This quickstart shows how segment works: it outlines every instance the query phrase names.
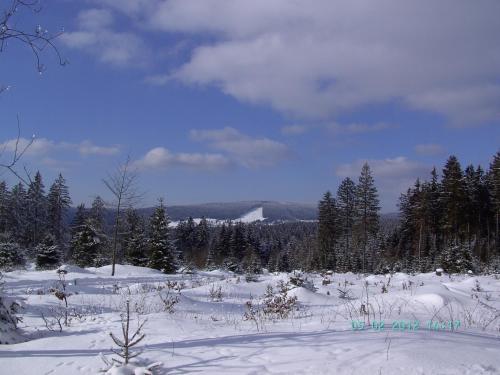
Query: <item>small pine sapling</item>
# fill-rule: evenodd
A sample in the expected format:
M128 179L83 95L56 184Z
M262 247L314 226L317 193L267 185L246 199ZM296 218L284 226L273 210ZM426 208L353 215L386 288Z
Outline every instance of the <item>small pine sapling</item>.
M123 364L127 365L130 359L134 358L141 354L142 352L131 353L129 349L135 346L145 338L145 334L141 332L142 328L146 322L146 320L140 323L136 331L130 337L130 302L127 298L126 305L126 313L122 315L122 330L123 338L122 340L118 338L112 333L109 334L115 343L120 349L118 350L112 349L113 353L117 354L119 357L123 358L123 362L119 360L113 358L113 361L121 365Z

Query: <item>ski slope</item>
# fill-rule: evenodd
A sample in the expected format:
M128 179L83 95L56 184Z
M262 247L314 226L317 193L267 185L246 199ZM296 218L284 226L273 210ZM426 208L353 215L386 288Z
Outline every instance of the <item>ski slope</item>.
M264 221L265 219L263 215L263 207L259 207L247 213L235 221L239 221L245 223L250 223L258 221Z

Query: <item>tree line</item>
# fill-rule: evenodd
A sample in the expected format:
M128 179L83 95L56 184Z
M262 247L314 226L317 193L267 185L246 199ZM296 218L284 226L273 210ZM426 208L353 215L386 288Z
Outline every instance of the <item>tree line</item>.
M376 187L368 164L364 164L357 185L349 178L344 179L338 189L336 198L328 191L319 203L318 242L319 261L317 268L326 268L344 272L387 272L391 271L426 272L442 267L448 272L476 272L498 270L500 265L500 246L499 227L500 205L500 152L496 153L487 171L480 166L469 165L463 170L457 158L451 155L447 160L439 178L436 167L432 170L428 181L417 180L399 199L400 224L389 233L380 230L379 201Z
M429 181L417 181L400 197L398 225L387 225L380 215L380 205L375 181L368 164L363 165L358 179L344 178L334 195L328 190L318 202L318 222L246 223L229 221L215 225L206 219L189 218L172 226L163 200L159 201L150 217L130 207L115 218L117 226L109 225L111 212L102 198L97 195L89 208L79 204L70 224L67 216L72 203L65 180L60 174L46 191L39 171L26 188L21 182L9 189L5 182L0 182L0 268L7 269L23 266L27 261L34 261L39 269L54 268L65 261L84 267L109 265L113 256L121 263L150 267L169 273L182 268L213 269L222 268L241 273L258 273L264 268L274 271L309 270L331 270L338 272L378 273L395 271L424 272L440 267L449 272L486 271L498 268L500 255L499 223L500 201L500 153L496 153L487 171L470 165L463 170L457 158L450 155L439 177L436 167L431 171Z

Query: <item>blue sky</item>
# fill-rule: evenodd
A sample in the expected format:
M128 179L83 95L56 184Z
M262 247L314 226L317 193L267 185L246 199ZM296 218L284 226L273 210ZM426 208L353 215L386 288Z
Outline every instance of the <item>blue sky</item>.
M403 5L396 1L346 3L338 1L277 1L167 0L108 0L42 2L43 10L35 16L20 10L16 23L28 27L41 25L53 33L64 27L65 32L56 42L69 64L61 68L50 50L41 55L47 68L41 75L37 73L33 57L27 48L11 41L0 55L1 83L12 88L0 95L0 142L7 146L3 159L7 159L16 135L16 115L20 117L23 138L36 134L36 141L23 160L30 170L40 169L48 186L59 171L66 177L74 203L89 202L97 193L109 198L101 179L129 156L139 172L139 186L146 193L142 205L151 205L161 195L171 204L245 200L268 200L316 202L327 188L335 192L343 176L357 177L363 161L370 162L385 212L396 210L397 197L418 177L425 178L434 164L440 169L449 153L457 155L463 164L487 164L500 145L500 27L498 2L424 1Z

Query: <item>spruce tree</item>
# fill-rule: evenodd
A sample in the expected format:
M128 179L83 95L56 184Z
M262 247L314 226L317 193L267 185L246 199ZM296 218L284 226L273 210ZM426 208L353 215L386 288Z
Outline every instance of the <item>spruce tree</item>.
M428 185L428 189L427 193L429 205L428 217L427 221L429 224L431 235L431 248L434 250L431 252L431 256L435 256L439 252L441 240L440 236L441 234L442 207L441 192L442 188L438 178L438 175L435 166L431 172L431 180Z
M150 219L150 240L149 244L150 250L150 257L149 266L154 269L160 270L165 273L174 273L177 268L176 250L172 240L170 239L169 220L162 198L159 203Z
M460 232L465 221L464 217L464 213L466 209L466 195L463 174L460 164L455 156L450 156L448 159L443 171L441 198L444 212L443 219L443 225L448 238L449 239L453 239L455 245L458 244Z
M13 270L22 266L25 264L25 255L23 250L18 243L12 241L5 237L0 240L0 270L9 271Z
M56 269L61 263L61 251L57 241L55 237L51 234L47 234L40 244L37 245L35 249L36 255L36 265L37 269L41 270Z
M27 246L29 242L28 221L28 204L26 191L22 183L19 183L12 188L10 196L10 213L9 230L12 234L13 240L23 246Z
M65 223L67 212L72 202L68 190L65 179L60 173L58 177L50 187L48 198L48 226L49 231L54 237L57 244L61 247L64 241Z
M198 267L204 267L203 261L208 255L210 243L210 232L207 220L203 217L195 229L195 251L196 253L195 262Z
M235 272L242 272L242 266L241 262L247 250L248 245L247 240L245 225L241 222L237 222L233 227L230 239L230 254L228 259L226 259L225 265L228 270Z
M339 225L341 233L342 250L338 260L339 265L345 273L349 265L348 258L351 251L352 243L352 235L356 212L356 184L348 177L341 182L337 192L337 203L339 218Z
M98 234L93 226L93 221L87 218L82 225L76 230L71 240L70 245L72 257L76 265L83 267L100 266L102 265L101 242Z
M106 209L104 200L98 195L93 201L89 212L88 219L88 223L96 235L99 242L99 258L96 264L103 265L110 262L111 254L110 243L109 238L107 234L106 215Z
M215 252L217 261L217 265L221 265L227 263L225 262L229 260L231 248L230 250L231 245L232 225L230 221L228 224L224 223L221 228L218 235Z
M335 267L335 251L334 246L339 233L338 216L336 204L335 200L332 195L331 192L327 191L318 205L318 242L320 259L319 260L321 267L325 268L334 269Z
M497 256L500 256L500 150L494 157L492 162L490 166L489 175L489 182L491 198L492 198L494 216L495 228L494 232L495 234L495 240Z
M195 224L193 219L194 218L190 217L186 220L184 220L179 223L175 231L176 233L176 243L180 258L187 265L194 264L194 259L196 247L196 243Z
M0 184L0 233L4 233L10 230L9 225L11 213L9 208L10 202L10 194L5 181L1 181Z
M28 222L29 244L31 246L36 246L41 241L45 234L47 227L47 200L45 193L44 186L40 172L37 172L33 180L28 187L27 196Z
M217 267L216 254L215 248L216 250L216 245L215 247L216 242L214 241L210 244L206 260L205 268L210 271L216 269Z
M105 217L106 213L105 202L100 196L96 196L93 201L90 210L88 217L92 222L96 231L104 233L106 230Z
M356 208L357 212L356 216L361 246L362 258L362 272L365 273L367 271L366 266L367 254L369 241L369 237L374 235L378 232L379 226L379 211L380 209L377 189L376 189L369 165L365 163L362 168L358 183L356 190Z
M126 211L126 230L123 247L125 251L125 258L129 264L137 266L147 266L149 261L148 246L148 241L146 233L144 220L133 208Z

